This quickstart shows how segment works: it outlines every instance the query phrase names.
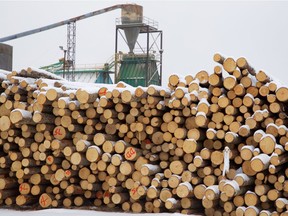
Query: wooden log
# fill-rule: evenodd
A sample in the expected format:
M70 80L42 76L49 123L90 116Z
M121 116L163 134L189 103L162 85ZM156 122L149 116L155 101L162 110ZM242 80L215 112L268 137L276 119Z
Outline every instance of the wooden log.
M125 155L125 159L131 161L135 161L142 155L142 151L139 149L132 147L127 147L124 154Z
M161 169L159 165L145 164L143 165L142 166L140 171L143 176L148 176L155 175L155 174L160 172L161 170Z
M270 157L268 155L264 154L260 154L252 158L251 163L251 167L255 172L259 172L264 170L268 168L270 164Z
M245 58L243 57L239 57L241 58L238 58L236 62L238 67L242 70L243 70L247 69L250 74L254 76L256 75L255 69L249 65L249 64Z
M32 115L31 112L24 110L19 109L15 109L11 112L10 117L10 121L14 124L35 124L32 119ZM9 122L6 123L9 124Z
M275 137L269 134L265 134L267 135L262 136L261 140L260 138L259 146L263 153L268 154L272 154L270 153L274 152L276 143Z
M168 198L165 202L165 207L170 210L173 209L173 210L177 209L181 207L181 201L179 200L174 199L176 198Z
M260 202L259 198L255 193L251 191L247 191L244 196L245 204L248 206L255 206Z
M38 199L39 198L34 196L28 195L18 195L16 198L16 204L19 206L27 205L35 203Z
M229 73L231 73L235 70L237 65L236 64L235 60L234 59L229 57L230 58L226 58L223 63L223 66L225 70Z

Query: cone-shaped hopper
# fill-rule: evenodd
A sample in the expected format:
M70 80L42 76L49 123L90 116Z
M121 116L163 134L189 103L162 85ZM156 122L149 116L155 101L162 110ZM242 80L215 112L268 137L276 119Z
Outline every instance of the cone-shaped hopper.
M124 30L128 45L130 52L128 53L133 53L134 48L140 31L140 28L138 27L130 27L132 28L127 28Z
M138 23L136 24L142 23L143 14L143 10L142 6L138 5L132 5L130 4L123 7L122 8L122 24L127 24L127 25L131 24L131 27L128 27L124 29L125 34L127 41L129 49L130 49L130 53L134 53L133 52L140 30L140 28L138 27L133 27L133 24Z

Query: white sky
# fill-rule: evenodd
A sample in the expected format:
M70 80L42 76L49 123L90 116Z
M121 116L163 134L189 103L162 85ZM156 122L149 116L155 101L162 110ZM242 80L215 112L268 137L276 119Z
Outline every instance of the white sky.
M166 85L170 74L176 73L184 75L189 74L194 74L203 69L212 72L215 65L213 61L213 54L218 52L227 57L246 57L256 70L263 70L288 84L287 64L288 60L288 1L241 1L145 1L136 1L131 2L121 1L17 1L0 1L0 37L6 36L50 24L120 3L136 3L143 6L144 16L151 18L159 22L159 29L163 30L163 46L164 50L163 57L163 84ZM113 55L115 48L115 19L120 17L121 10L117 10L77 22L77 31L76 64L87 64L104 63ZM30 66L38 67L55 63L63 56L63 52L59 49L59 45L66 46L66 25L55 29L14 40L5 43L14 46L14 69L18 70ZM128 52L128 48L120 51Z

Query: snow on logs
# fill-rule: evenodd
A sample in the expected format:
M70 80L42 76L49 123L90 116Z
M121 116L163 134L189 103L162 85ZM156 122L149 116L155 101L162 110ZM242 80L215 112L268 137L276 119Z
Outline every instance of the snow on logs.
M176 74L170 75L167 88L153 85L135 88L121 82L114 85L71 83L45 71L31 68L17 72L0 71L1 90L0 95L0 205L10 206L15 204L19 206L25 206L37 203L41 208L81 206L83 205L94 206L122 207L123 211L142 212L180 212L187 214L204 211L206 215L288 215L288 142L287 113L288 87L279 83L263 71L256 71L244 57L236 59L215 54L214 61L218 63L211 74L202 70L196 74L183 77Z

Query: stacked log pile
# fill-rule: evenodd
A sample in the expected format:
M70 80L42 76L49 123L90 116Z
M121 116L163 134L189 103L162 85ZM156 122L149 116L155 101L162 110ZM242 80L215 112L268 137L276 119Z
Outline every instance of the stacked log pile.
M124 83L113 85L89 85L81 83L71 83L44 71L31 68L17 72L1 72L0 121L0 205L10 206L15 204L19 206L25 206L37 203L41 208L83 206L96 206L121 207L123 211L142 212L178 212L190 214L205 208L205 215L288 215L288 140L287 115L288 88L275 81L263 71L256 72L243 57L236 60L215 54L214 59L218 64L211 75L202 70L194 76L189 75L183 78L178 75L170 75L168 88L151 85L147 87L132 87Z

